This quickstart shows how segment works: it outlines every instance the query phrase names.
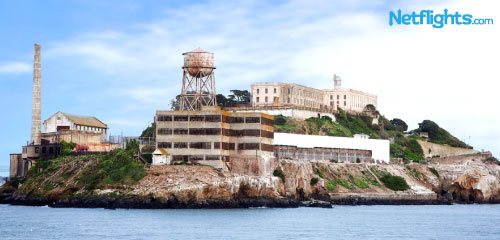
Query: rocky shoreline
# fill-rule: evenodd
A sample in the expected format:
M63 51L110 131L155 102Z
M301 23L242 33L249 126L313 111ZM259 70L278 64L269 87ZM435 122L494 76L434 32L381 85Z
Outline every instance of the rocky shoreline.
M71 171L66 169L81 169L92 165L93 161L69 161L63 164L59 170L52 173L25 180L16 184L8 183L0 188L0 204L39 206L47 206L57 208L87 208L164 209L168 208L179 209L187 208L195 209L242 208L265 207L276 208L317 207L330 208L336 205L430 205L480 203L500 203L500 164L488 160L487 156L479 155L471 155L452 158L434 159L425 164L340 164L316 161L304 162L289 160L279 161L280 176L243 174L239 173L223 172L207 166L152 166L141 180L119 185L106 185L96 188L87 188L84 182L80 181L85 175L80 171ZM399 176L409 185L403 190L394 190L380 180L383 174Z
M482 202L464 202L454 201L450 199L442 198L434 200L424 199L391 199L369 198L362 196L348 196L330 201L312 200L300 201L293 199L243 198L227 201L213 200L209 200L202 202L181 202L175 199L166 200L160 199L137 197L122 197L118 198L110 197L99 197L95 196L91 197L77 198L58 200L51 200L28 196L14 196L11 194L4 194L0 196L0 204L20 205L29 206L47 206L55 208L93 208L116 209L223 209L246 208L256 208L260 207L273 208L295 208L302 207L331 208L337 205L349 205L353 206L358 205L440 205L463 204L500 204L500 201Z

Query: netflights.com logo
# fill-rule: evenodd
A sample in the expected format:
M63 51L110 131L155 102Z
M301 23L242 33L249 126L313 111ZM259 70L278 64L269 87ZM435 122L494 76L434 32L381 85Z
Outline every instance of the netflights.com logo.
M414 11L410 13L403 13L399 9L396 14L393 10L389 12L389 25L392 26L395 24L402 25L432 25L433 28L441 28L445 25L449 24L456 25L492 25L494 22L492 18L475 18L470 14L460 14L458 11L453 14L449 13L447 9L444 9L443 13L435 14L433 10L422 10L418 13Z

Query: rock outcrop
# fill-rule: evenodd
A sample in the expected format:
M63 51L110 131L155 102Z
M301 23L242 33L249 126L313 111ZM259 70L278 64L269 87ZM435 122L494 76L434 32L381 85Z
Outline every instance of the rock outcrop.
M462 203L491 203L500 201L500 165L494 161L487 161L492 155L478 154L463 156L431 159L428 164L415 164L399 165L395 164L335 163L314 161L306 162L287 160L280 161L276 167L283 175L278 177L268 174L262 176L246 175L220 171L208 166L191 166L183 165L153 166L148 169L146 176L139 181L121 185L111 185L94 189L87 189L85 184L79 182L84 171L78 170L95 164L91 162L72 162L62 165L60 170L51 175L43 177L42 181L28 181L18 187L14 187L8 183L0 189L0 202L4 203L34 205L47 205L55 207L149 208L232 208L265 206L272 207L295 207L300 206L327 207L333 204L437 204L457 202ZM380 179L387 174L401 177L406 181L408 188L402 191L391 190Z

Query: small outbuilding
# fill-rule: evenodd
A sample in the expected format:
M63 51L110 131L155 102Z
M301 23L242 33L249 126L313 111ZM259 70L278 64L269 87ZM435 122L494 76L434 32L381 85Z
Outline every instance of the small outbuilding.
M167 165L171 163L171 155L164 149L162 148L158 148L153 152L152 157L152 165Z

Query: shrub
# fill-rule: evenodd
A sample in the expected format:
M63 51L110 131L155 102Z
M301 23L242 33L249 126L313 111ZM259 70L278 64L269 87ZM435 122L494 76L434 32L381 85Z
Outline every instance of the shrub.
M429 167L429 169L428 167L429 171L437 177L439 178L440 176L438 172L435 168Z
M337 180L338 184L339 184L345 188L349 189L351 190L355 188L355 185L354 185L347 180L345 179L339 179Z
M311 185L316 185L318 183L319 179L320 178L314 177L312 179L311 177L310 184Z
M329 191L333 191L336 187L336 183L333 181L328 181L326 185L327 190Z
M75 148L77 144L73 142L67 142L63 140L63 141L60 142L60 155L63 156L68 156L72 154L73 153L73 149Z
M287 122L286 117L280 114L281 115L275 115L274 118L274 124L277 125L285 125Z
M390 174L387 174L380 178L380 179L384 184L386 187L394 191L402 191L410 189L410 188L405 179L399 176L395 176Z
M285 175L282 169L277 168L277 169L274 170L273 173L274 176L281 178L282 181L285 182Z
M369 188L370 182L367 180L363 178L355 178L353 181L354 185L359 188L364 189Z

